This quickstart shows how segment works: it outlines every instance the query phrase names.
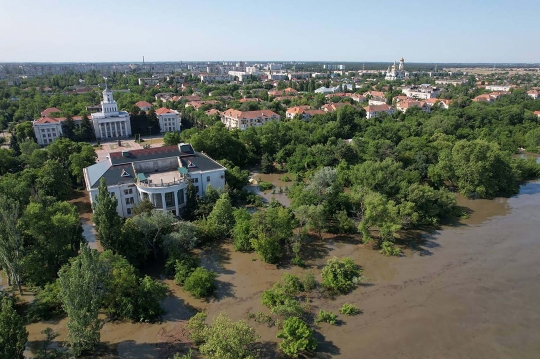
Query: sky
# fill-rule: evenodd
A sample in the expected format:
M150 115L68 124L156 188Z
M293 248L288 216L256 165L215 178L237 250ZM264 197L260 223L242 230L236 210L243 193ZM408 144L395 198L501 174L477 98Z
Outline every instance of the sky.
M454 0L450 1L418 0L343 0L339 1L305 0L159 0L0 0L0 62L141 62L144 55L146 61L321 61L344 62L392 62L404 56L405 62L464 63L540 63L540 0Z

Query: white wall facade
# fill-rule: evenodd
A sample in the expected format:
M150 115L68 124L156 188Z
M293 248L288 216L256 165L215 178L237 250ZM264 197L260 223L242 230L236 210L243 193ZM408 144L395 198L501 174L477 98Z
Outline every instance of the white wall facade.
M34 121L33 125L33 129L36 137L37 143L42 146L45 146L51 143L57 138L58 138L63 134L62 127L60 122L56 123L38 124Z
M160 115L160 114L156 115L158 116L161 133L171 132L176 131L180 131L181 129L181 124L178 112L174 111L173 113L165 113Z

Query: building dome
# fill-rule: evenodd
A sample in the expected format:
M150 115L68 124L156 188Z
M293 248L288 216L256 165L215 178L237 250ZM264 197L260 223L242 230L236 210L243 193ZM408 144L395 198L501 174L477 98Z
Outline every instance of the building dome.
M404 62L404 58L402 57L400 61L400 62Z

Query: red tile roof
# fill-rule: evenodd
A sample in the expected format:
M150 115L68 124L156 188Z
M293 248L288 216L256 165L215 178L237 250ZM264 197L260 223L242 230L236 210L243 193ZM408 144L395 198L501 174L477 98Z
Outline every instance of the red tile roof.
M311 108L311 106L307 105L303 105L301 106L297 106L288 108L286 111L287 114L293 114L295 115L303 113L306 110L310 110Z
M155 111L156 113L156 114L160 115L168 113L176 113L176 112L170 109L163 107Z
M352 106L348 103L344 102L339 102L341 103L336 103L328 104L321 106L321 110L323 110L327 112L331 112L335 111L340 108L346 106Z
M370 105L363 108L367 111L365 112L375 112L388 111L392 109L392 107L386 104L382 104L380 105Z
M278 117L279 119L279 115L270 110L243 111L241 111L233 109L229 109L223 112L224 116L233 118L242 119L253 119L261 117L268 117L266 118L274 117Z
M152 104L148 103L150 102L144 101L139 101L135 103L135 106L140 107L138 108L152 107Z
M41 114L43 117L47 117L49 114L54 113L58 113L63 112L60 109L53 107L52 108L48 108L42 111Z
M45 116L41 118L34 121L34 124L46 124L61 123L63 119L59 118L53 118Z
M205 114L209 116L211 116L217 114L221 114L219 110L215 109L211 109L205 112Z

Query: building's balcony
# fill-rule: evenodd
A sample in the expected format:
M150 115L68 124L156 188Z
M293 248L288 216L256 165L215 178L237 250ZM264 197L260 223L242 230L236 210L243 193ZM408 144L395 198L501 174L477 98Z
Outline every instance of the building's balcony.
M137 173L137 185L141 187L166 187L175 186L180 184L187 183L187 178L180 174L178 170L161 172L143 173Z

